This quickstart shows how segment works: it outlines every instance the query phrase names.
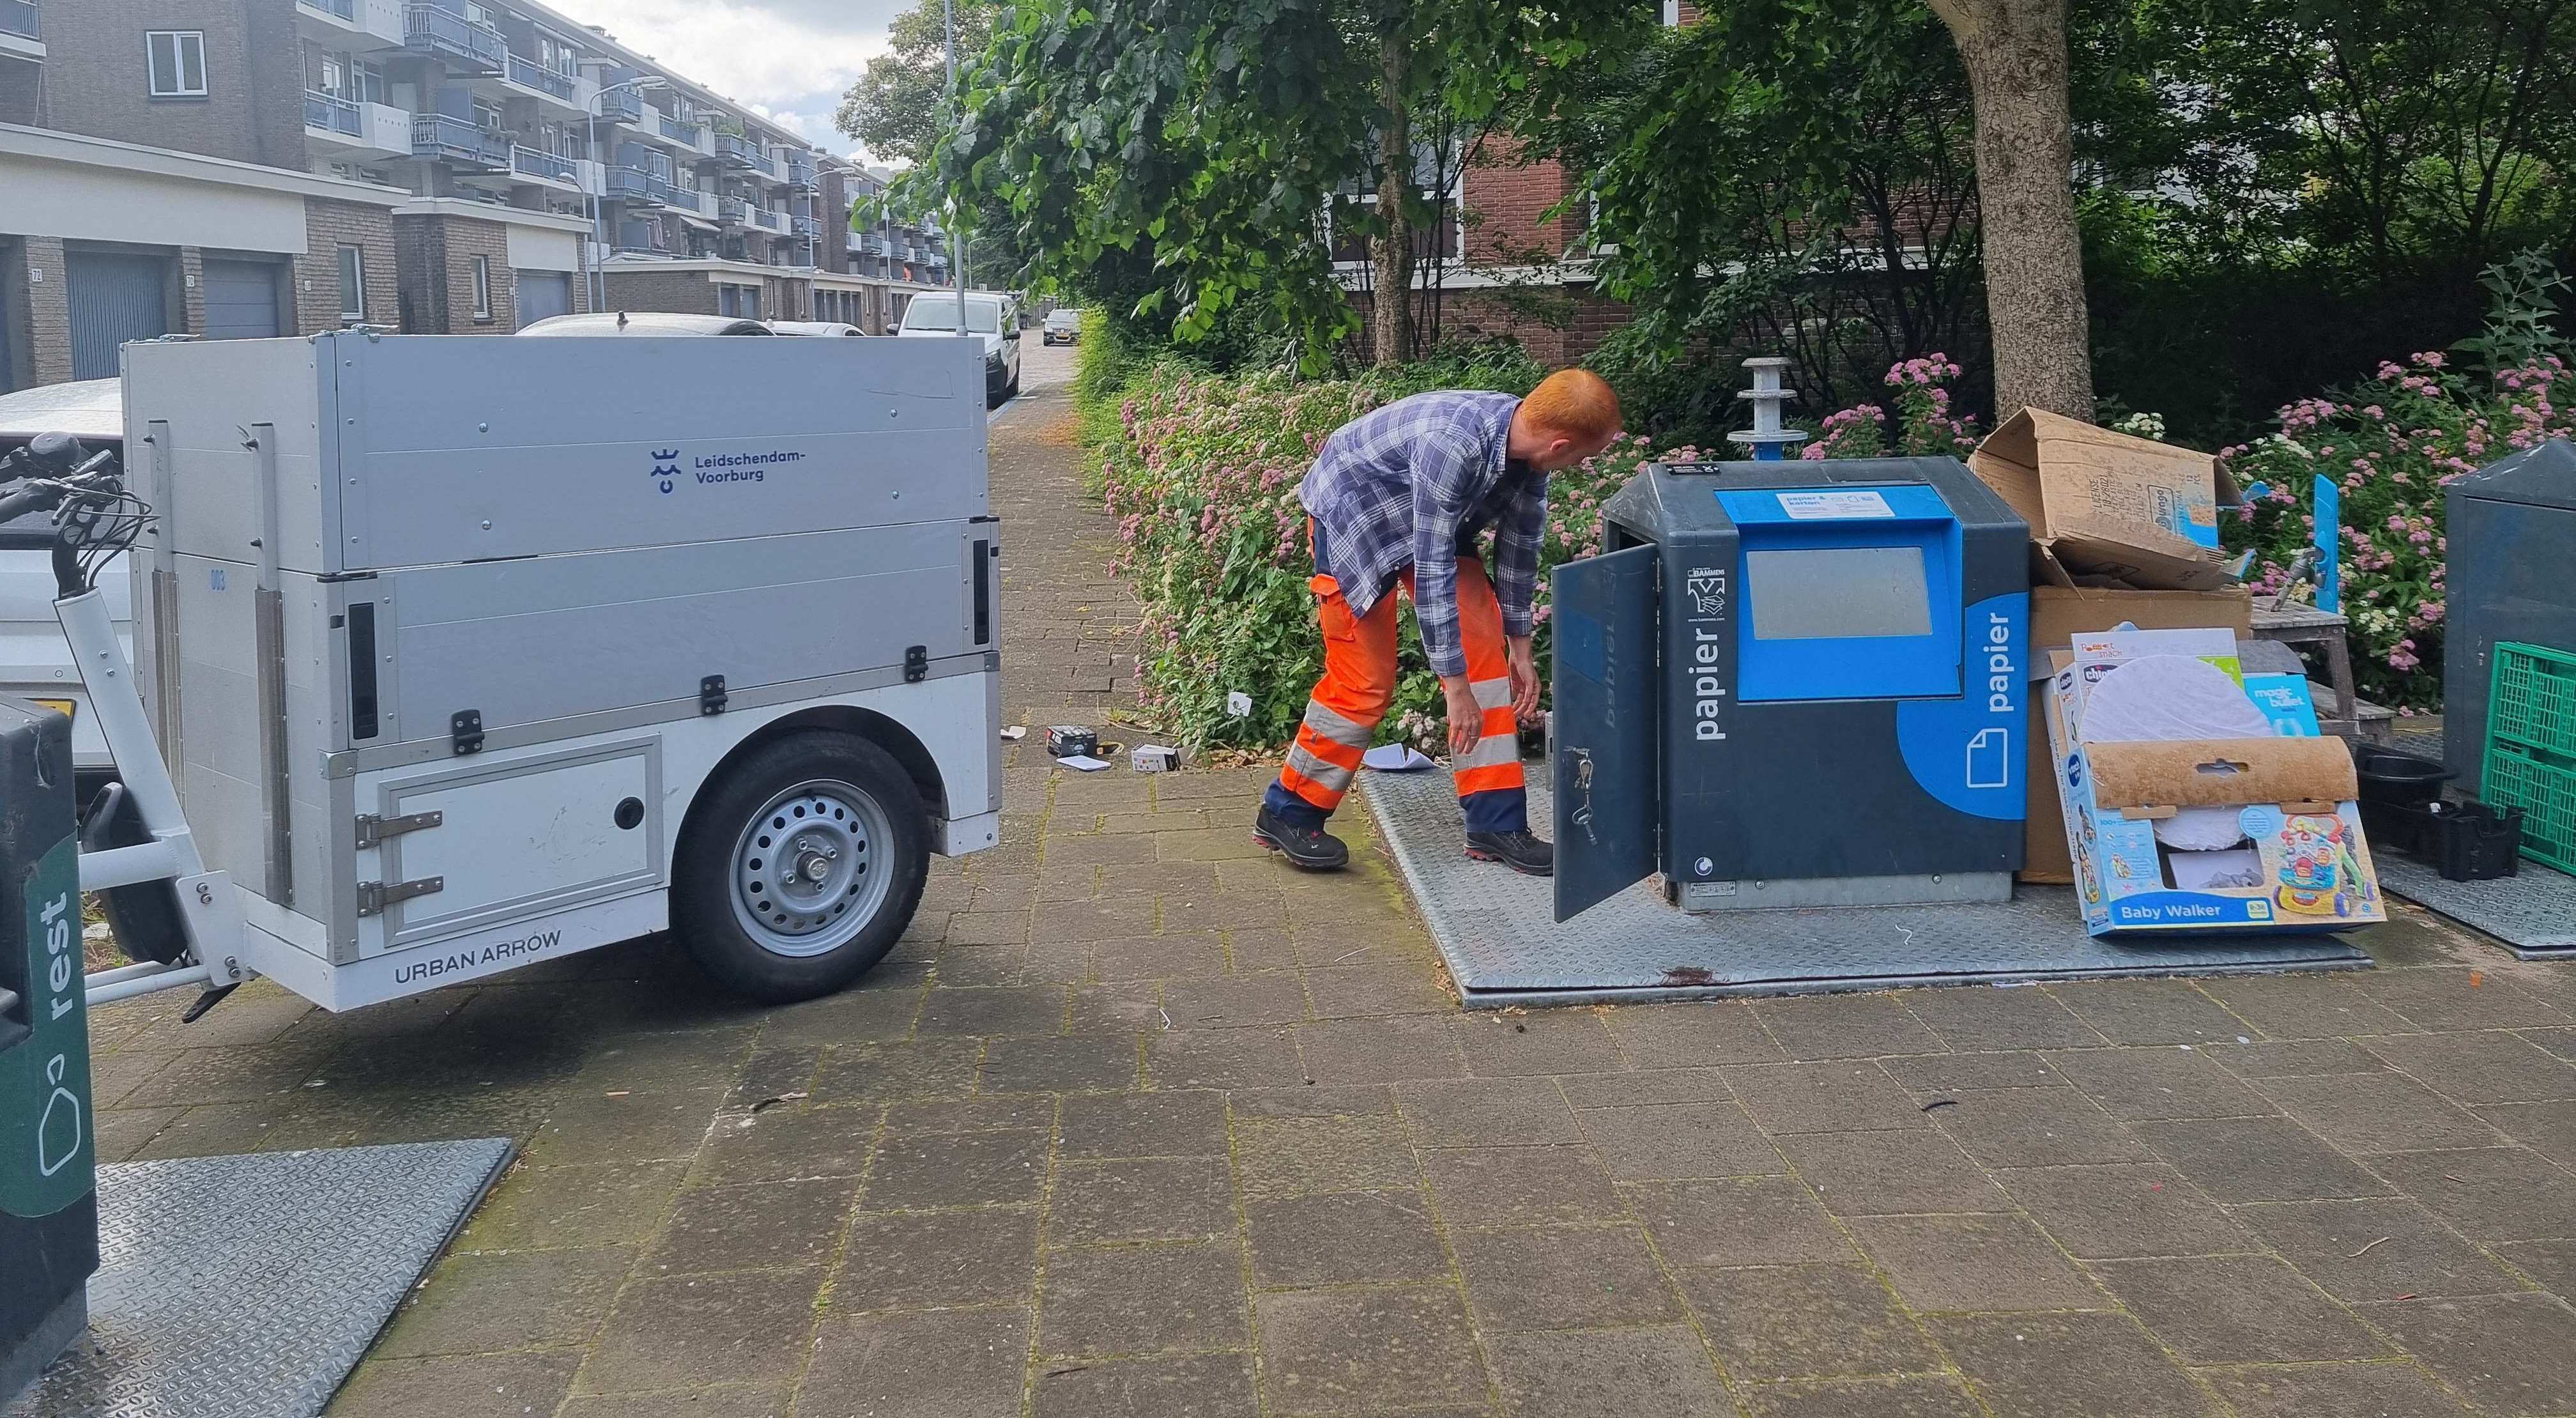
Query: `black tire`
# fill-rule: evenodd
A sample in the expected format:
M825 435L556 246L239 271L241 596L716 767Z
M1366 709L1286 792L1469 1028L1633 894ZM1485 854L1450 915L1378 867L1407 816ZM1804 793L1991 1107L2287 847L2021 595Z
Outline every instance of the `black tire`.
M826 729L791 733L752 750L702 790L677 841L670 894L672 926L681 943L713 979L733 991L764 1003L789 1003L835 992L860 977L888 954L916 913L926 877L929 846L928 812L917 787L892 756L867 739ZM870 915L855 932L813 955L791 955L769 947L741 918L751 907L736 900L737 847L764 839L749 836L755 822L781 794L812 784L824 784L832 794L861 794L881 812L883 844L869 843L862 871L880 871L887 877ZM824 938L844 928L834 923L817 931Z
M1021 390L1021 374L1015 370L1010 376L1006 386L1005 393L1006 399L1017 397Z

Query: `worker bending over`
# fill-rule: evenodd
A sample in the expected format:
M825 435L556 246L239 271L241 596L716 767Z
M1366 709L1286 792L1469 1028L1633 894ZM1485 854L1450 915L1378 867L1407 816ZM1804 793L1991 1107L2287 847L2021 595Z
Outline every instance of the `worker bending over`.
M1589 371L1565 370L1546 377L1526 398L1478 391L1434 391L1402 399L1352 421L1331 434L1298 491L1309 518L1325 664L1280 777L1266 792L1254 829L1255 840L1304 870L1336 870L1347 863L1347 846L1325 832L1389 703L1397 675L1397 587L1413 597L1421 639L1444 694L1452 767L1463 813L1467 856L1542 877L1553 872L1553 847L1529 832L1517 728L1537 715L1540 691L1532 656L1533 598L1544 531L1547 474L1603 451L1618 431L1621 414L1613 391ZM1490 580L1476 548L1476 537L1494 528L1494 569Z

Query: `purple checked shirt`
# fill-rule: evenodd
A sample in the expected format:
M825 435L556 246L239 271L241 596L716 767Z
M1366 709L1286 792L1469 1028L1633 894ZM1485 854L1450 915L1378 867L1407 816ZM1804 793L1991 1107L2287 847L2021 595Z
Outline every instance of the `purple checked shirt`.
M1546 474L1506 463L1508 426L1521 399L1505 393L1437 390L1404 398L1357 418L1332 433L1299 488L1300 500L1322 528L1322 572L1335 578L1354 616L1362 616L1393 587L1400 572L1411 566L1416 617L1432 669L1445 677L1467 672L1457 629L1456 574L1458 556L1487 525L1496 528L1494 581L1506 635L1529 636L1545 514Z

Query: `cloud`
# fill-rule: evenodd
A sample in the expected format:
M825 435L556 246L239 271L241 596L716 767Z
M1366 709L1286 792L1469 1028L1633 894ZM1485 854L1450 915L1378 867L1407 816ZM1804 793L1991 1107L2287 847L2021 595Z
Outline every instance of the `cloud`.
M832 129L832 115L842 94L870 58L887 50L886 26L905 6L904 0L553 0L567 17L602 26L624 45L818 143L837 150L849 144Z

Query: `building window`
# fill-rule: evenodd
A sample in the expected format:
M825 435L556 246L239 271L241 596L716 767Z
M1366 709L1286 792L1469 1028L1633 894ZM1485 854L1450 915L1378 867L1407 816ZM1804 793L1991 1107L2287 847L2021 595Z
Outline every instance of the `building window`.
M337 265L340 296L340 315L343 323L363 322L366 318L364 290L364 261L362 247L344 244L337 247Z
M205 97L208 93L204 64L203 32L198 31L147 31L147 47L150 96L158 98Z
M473 319L479 322L488 322L493 318L490 274L488 256L476 255L471 258L471 269L473 304Z

